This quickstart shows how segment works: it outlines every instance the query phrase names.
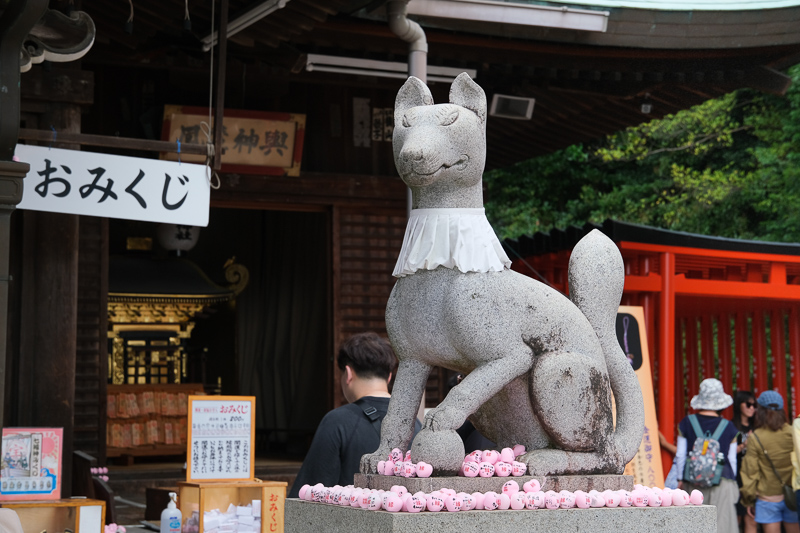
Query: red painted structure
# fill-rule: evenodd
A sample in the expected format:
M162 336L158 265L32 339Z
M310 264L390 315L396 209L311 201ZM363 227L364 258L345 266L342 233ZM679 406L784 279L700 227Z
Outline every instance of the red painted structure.
M570 252L580 238L593 229L600 229L619 246L624 260L626 276L622 305L642 306L644 311L659 426L668 441L675 442L677 422L688 413L688 401L697 393L700 381L707 377L718 377L727 391L750 390L756 394L768 389L775 389L785 396L790 418L798 413L800 388L800 245L728 239L670 231L607 220L602 226L589 224L505 241L504 245L513 261L512 269L546 282L567 294L567 270ZM670 456L664 455L665 468L672 463ZM729 418L733 412L729 409L724 415Z

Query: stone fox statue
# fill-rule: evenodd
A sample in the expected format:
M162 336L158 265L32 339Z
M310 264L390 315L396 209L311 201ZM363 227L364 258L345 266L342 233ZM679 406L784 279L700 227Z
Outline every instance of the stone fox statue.
M466 375L424 419L423 428L410 446L412 462L425 461L433 466L435 475L451 475L459 470L466 451L455 430L469 418L480 432L503 448L522 443L528 452L516 459L527 464L529 475L621 473L640 445L644 429L644 407L639 383L615 336L615 322L624 282L623 262L615 244L596 229L575 245L569 265L570 299L550 287L509 269L510 262L484 215L482 197L482 175L485 159L486 100L484 91L464 72L451 84L450 103L434 105L429 88L417 78L409 77L396 98L393 146L397 170L412 192L412 210L395 273L397 280L385 310L388 335L400 362L389 409L382 426L379 450L362 458L361 473L376 473L378 461L385 460L393 448L408 449L416 415L430 370L437 365ZM616 405L616 429L612 417L612 391Z

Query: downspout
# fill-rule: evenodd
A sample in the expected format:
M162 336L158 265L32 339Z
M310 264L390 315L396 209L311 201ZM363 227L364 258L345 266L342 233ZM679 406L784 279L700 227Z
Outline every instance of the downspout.
M387 4L387 16L389 27L393 33L409 44L408 71L409 76L414 76L427 84L427 57L428 47L424 31L419 24L407 18L407 4L409 0L390 0Z

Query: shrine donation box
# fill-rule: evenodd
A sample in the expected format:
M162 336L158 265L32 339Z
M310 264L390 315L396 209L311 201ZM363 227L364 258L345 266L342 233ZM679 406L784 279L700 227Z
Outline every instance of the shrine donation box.
M184 531L192 530L200 533L220 529L245 533L267 533L284 532L284 507L287 486L286 482L252 480L232 482L178 482L179 494L178 503L183 519Z
M105 520L105 501L80 498L70 499L31 501L6 501L0 502L0 507L12 509L16 512L19 518L24 532L62 532L70 530L76 533L99 533L103 531Z

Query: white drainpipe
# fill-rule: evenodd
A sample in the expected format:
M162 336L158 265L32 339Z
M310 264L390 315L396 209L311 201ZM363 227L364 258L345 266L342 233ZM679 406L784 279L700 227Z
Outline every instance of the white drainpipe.
M427 56L428 48L425 33L418 23L407 18L407 4L409 0L390 0L386 6L389 28L401 39L409 43L408 74L414 76L427 84Z

